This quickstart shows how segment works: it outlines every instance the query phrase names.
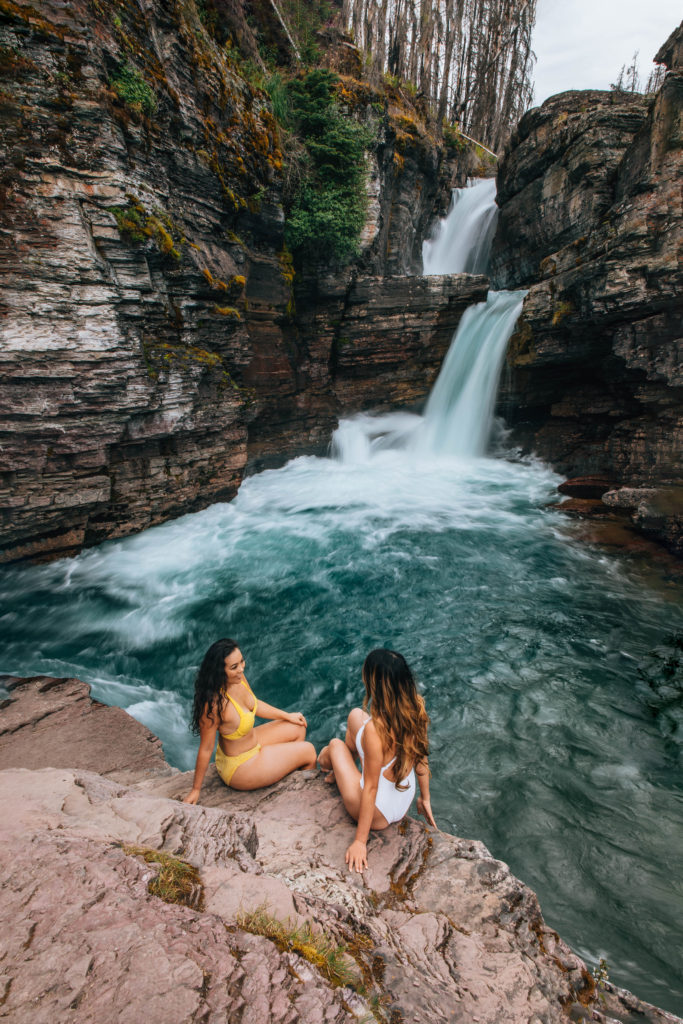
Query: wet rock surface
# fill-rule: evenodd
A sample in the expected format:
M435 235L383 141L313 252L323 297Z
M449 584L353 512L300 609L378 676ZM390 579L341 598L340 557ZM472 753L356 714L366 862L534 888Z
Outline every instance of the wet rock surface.
M355 830L334 788L311 772L299 773L266 790L243 794L225 788L211 767L197 808L177 802L189 789L191 773L152 774L141 765L136 782L125 784L116 770L99 775L101 747L126 740L102 718L90 768L3 768L0 778L6 825L0 843L6 897L0 911L4 944L0 983L5 994L1 1014L8 1020L100 1022L104 1020L174 1024L190 1020L282 1022L425 1021L532 1024L579 1020L628 1020L628 1012L651 1024L676 1024L678 1019L609 986L599 993L580 959L544 924L535 895L478 842L438 833L411 819L372 836L369 846L370 867L362 877L348 875L343 854ZM13 683L11 704L0 711L0 721L11 713L13 734L33 746L31 726L51 721L58 736L64 726L56 724L69 707L75 721L83 720L83 689L43 679ZM345 984L332 984L306 953L265 937L244 917L266 903L267 913L292 929L307 922L333 944L345 944ZM170 904L149 892L159 866L141 858L140 847L186 858L199 869L204 894L199 908ZM135 747L139 725L128 718Z
M619 93L574 92L558 95L524 116L500 167L498 179L501 210L492 258L493 278L499 287L530 287L517 330L510 343L499 409L513 425L513 436L525 449L532 449L569 476L603 475L617 486L658 488L662 513L633 521L680 556L683 552L683 507L680 496L683 437L683 273L680 256L683 244L683 212L681 185L683 178L683 78L679 28L660 52L671 68L658 95L648 97Z

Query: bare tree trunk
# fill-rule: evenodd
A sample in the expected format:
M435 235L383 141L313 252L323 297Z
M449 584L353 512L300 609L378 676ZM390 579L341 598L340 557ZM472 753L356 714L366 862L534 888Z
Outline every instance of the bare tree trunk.
M424 94L431 117L440 125L447 119L457 119L464 129L487 145L499 149L532 96L531 74L535 57L531 48L531 36L536 14L536 0L342 0L344 25L349 27L358 46L364 50L371 67L371 78L377 82L386 71L412 84Z

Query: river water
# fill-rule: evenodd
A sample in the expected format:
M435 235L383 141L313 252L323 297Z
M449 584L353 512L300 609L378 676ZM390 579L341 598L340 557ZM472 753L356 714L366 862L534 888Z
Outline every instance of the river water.
M94 697L123 706L161 737L170 763L191 769L197 747L187 728L194 675L206 647L219 636L236 637L247 659L247 678L264 701L305 712L315 745L342 731L348 709L362 699L361 664L369 648L386 645L404 653L416 672L430 712L433 809L441 829L480 839L538 893L545 918L590 964L605 956L612 980L665 1008L683 1013L683 788L681 784L681 698L648 685L638 670L649 665L648 653L681 626L681 591L649 586L634 567L576 540L574 526L549 507L559 479L544 465L505 450L505 433L477 412L492 403L463 384L457 369L450 390L424 418L409 413L358 417L341 423L329 458L302 458L245 480L235 500L50 565L5 569L0 580L1 670L18 674L75 675L92 683ZM510 331L520 297L502 292L474 311L453 344L466 349L471 330L478 333L486 364L500 358L501 340L482 323L493 316L502 331ZM459 413L452 389L467 393L473 419L444 444L451 412ZM494 454L480 454L492 429ZM473 369L478 359L462 356Z

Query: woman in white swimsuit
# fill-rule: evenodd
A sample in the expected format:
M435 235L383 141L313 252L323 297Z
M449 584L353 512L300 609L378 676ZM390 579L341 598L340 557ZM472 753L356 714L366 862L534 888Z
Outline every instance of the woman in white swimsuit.
M366 692L363 708L355 708L349 713L345 741L334 739L320 752L319 763L328 774L328 781L336 781L347 812L357 821L356 837L346 851L345 859L351 871L363 871L367 866L367 839L371 829L381 830L401 820L409 810L416 790L416 774L420 792L416 809L436 828L430 805L427 729L429 721L422 698L418 693L408 665L400 654L384 648L371 651L364 663L362 676ZM355 764L356 755L360 759L362 771Z

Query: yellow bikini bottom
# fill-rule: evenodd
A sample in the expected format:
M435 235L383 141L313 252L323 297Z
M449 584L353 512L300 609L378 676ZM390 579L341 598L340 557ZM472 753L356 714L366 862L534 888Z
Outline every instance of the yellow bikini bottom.
M225 754L219 744L216 749L215 761L217 772L226 785L230 785L231 780L237 768L258 754L261 749L261 745L259 744L252 748L239 754L233 756L229 756Z

